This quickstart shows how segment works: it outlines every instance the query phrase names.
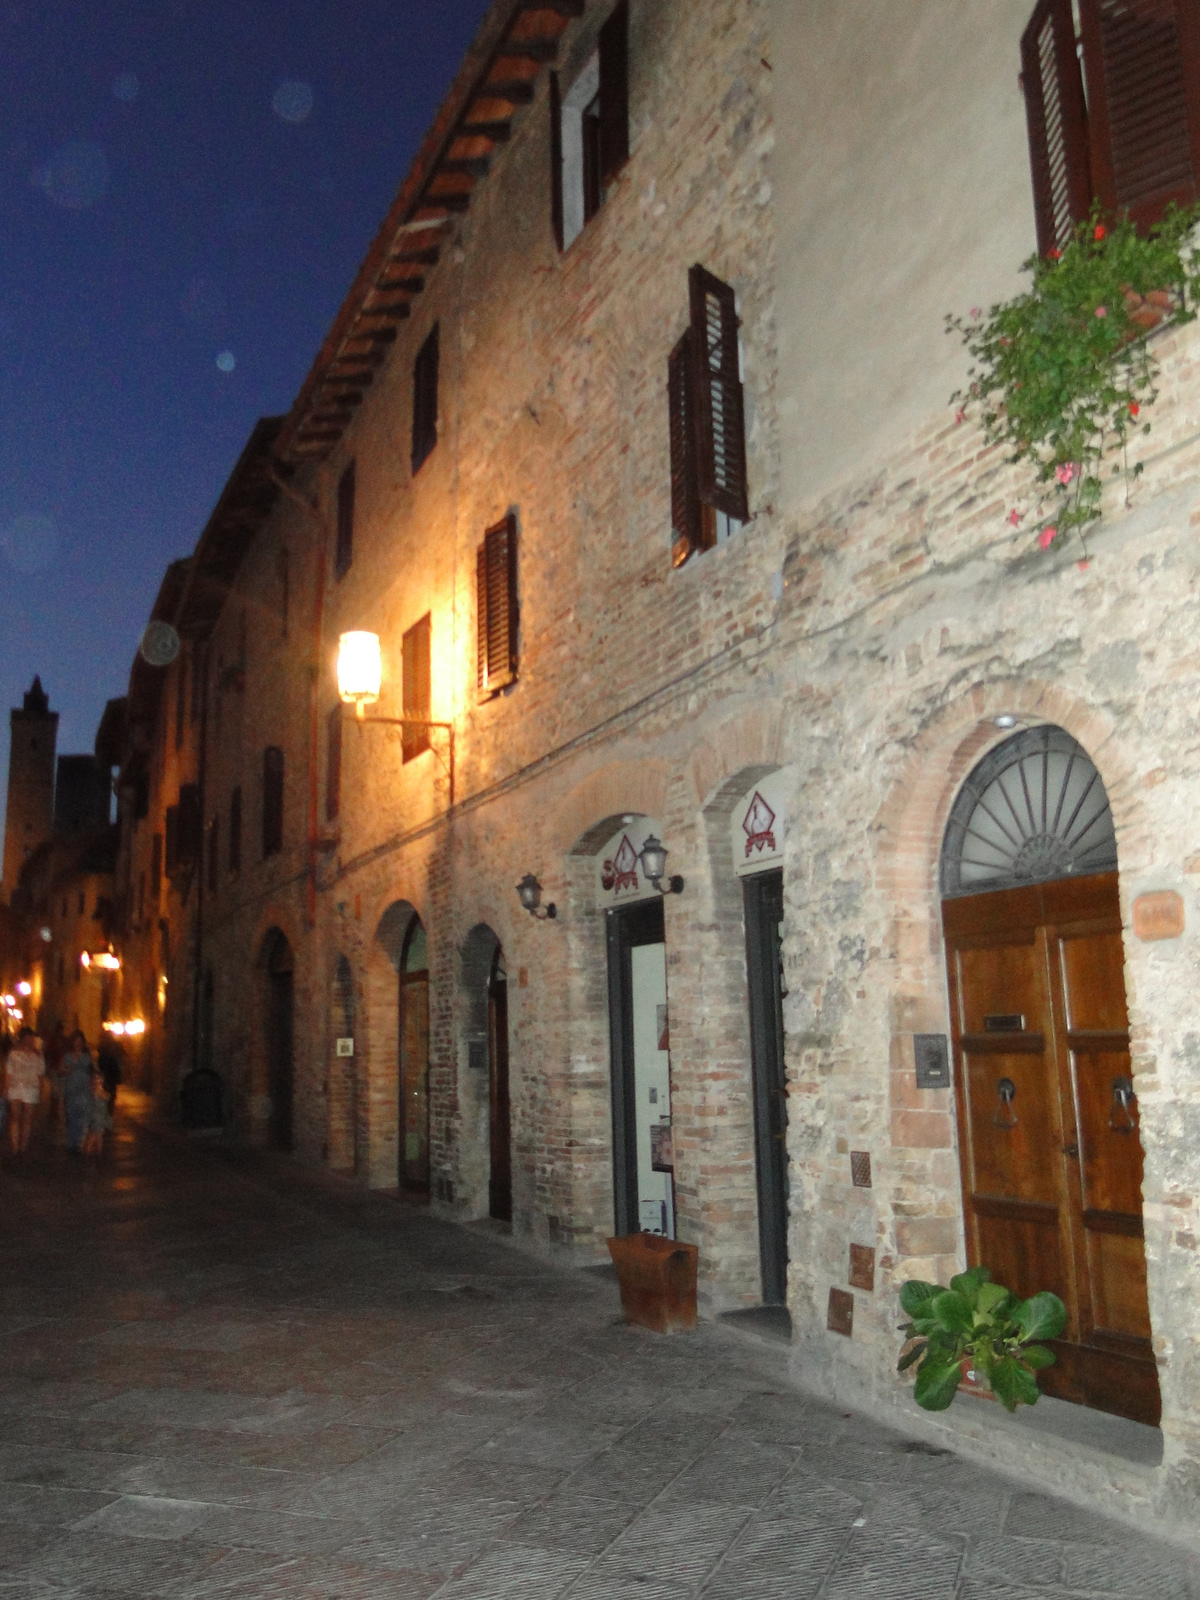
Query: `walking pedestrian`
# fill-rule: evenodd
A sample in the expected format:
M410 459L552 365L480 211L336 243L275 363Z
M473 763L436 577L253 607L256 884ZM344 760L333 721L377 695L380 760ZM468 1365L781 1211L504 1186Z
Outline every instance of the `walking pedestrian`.
M118 1086L122 1081L122 1070L120 1049L110 1038L103 1043L98 1053L97 1064L103 1079L110 1110L115 1111Z
M52 1098L52 1121L55 1127L64 1124L64 1105L62 1071L63 1058L68 1046L62 1021L58 1019L49 1035L43 1039L42 1051L45 1068L46 1080L49 1084Z
M85 1155L93 1154L98 1156L102 1154L104 1134L112 1128L113 1124L111 1109L105 1081L98 1067L93 1067L90 1086L91 1094L87 1112L86 1129L83 1137L82 1150Z
M66 1052L61 1059L60 1080L65 1113L68 1150L76 1153L80 1151L87 1128L93 1092L92 1082L94 1063L83 1032L78 1030L71 1036Z
M6 1071L5 1095L8 1103L10 1148L14 1154L24 1152L28 1147L41 1091L41 1084L44 1073L44 1062L33 1028L23 1026L9 1054Z

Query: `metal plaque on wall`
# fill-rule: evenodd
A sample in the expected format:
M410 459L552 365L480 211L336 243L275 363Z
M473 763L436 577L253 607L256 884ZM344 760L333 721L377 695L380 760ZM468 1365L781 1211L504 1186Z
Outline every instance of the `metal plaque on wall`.
M828 1330L849 1337L853 1335L853 1323L854 1303L853 1296L845 1290L831 1288L829 1292L827 1323Z
M914 1051L917 1087L926 1090L948 1088L951 1084L948 1039L945 1034L915 1034L914 1039Z

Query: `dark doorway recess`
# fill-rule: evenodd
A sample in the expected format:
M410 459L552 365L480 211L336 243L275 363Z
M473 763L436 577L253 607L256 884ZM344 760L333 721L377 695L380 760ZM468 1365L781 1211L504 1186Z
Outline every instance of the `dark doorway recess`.
M268 1090L270 1101L269 1137L273 1148L289 1152L293 1147L294 1056L294 957L289 941L280 930L269 936L267 955L267 1030Z
M497 946L488 986L489 1121L490 1144L489 1214L494 1220L512 1221L512 1203L511 1122L507 977L502 952Z
M743 879L756 1139L756 1163L763 1304L770 1306L786 1305L788 1265L788 1218L787 1099L782 1008L781 927L783 916L783 872L767 872Z
M429 1109L429 979L426 932L420 918L414 915L405 936L399 966L399 1147L398 1178L400 1189L422 1197L430 1193Z
M638 1087L635 1070L635 1037L633 951L646 946L665 946L665 927L662 901L657 900L607 912L613 1141L614 1215L616 1235L625 1235L642 1230L641 1203L644 1175L639 1173Z

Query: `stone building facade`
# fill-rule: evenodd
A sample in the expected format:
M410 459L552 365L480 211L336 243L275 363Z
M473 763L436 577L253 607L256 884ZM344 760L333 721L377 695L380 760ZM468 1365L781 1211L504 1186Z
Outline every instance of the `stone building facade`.
M1139 1517L1187 1523L1200 1474L1195 1118L1200 1092L1196 989L1197 527L1200 517L1196 330L1155 336L1164 377L1135 497L1112 500L1088 553L1034 546L1031 482L946 407L964 363L941 329L942 314L1012 293L1035 240L1020 49L1029 6L1003 0L980 20L948 0L910 6L902 37L878 0L524 5L497 1L289 416L259 425L190 561L169 572L155 612L183 641L170 665L136 665L122 796L126 1006L143 1007L155 1085L169 1103L196 1067L219 1073L232 1126L374 1187L419 1190L451 1218L506 1217L526 1245L598 1261L611 1231L658 1225L698 1244L705 1314L759 1305L781 1271L800 1379ZM1005 1431L977 1401L923 1421L895 1370L898 1287L909 1276L946 1278L969 1257L963 1170L970 1054L951 1012L944 916L947 828L979 763L1017 737L1093 762L1114 823L1113 892L1133 1063L1112 1115L1141 1118L1141 1211L1093 1205L1088 1246L1146 1274L1149 1337L1117 1329L1109 1346L1161 1391L1161 1465L1056 1436ZM745 421L745 506L709 518L689 560L672 502L671 359L693 320L695 284L713 281L735 306ZM338 699L338 638L354 631L380 639L383 683L361 722ZM929 1039L949 1041L950 1081L916 1071ZM1119 1364L1091 1405L1129 1415ZM670 851L662 894L646 877L648 834ZM532 916L514 890L530 874L542 899Z

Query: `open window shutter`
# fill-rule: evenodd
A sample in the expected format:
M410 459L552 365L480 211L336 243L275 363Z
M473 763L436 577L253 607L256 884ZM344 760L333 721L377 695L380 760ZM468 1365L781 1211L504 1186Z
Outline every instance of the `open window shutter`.
M352 460L340 477L337 494L337 538L335 570L339 577L349 570L353 559L353 547L356 483L355 464Z
M477 685L480 692L487 692L487 655L488 621L487 548L485 543L480 545L477 554Z
M682 336L670 354L668 365L668 387L672 526L673 530L672 565L679 568L702 545L701 518L696 465L691 334L689 329Z
M1144 229L1160 219L1171 201L1187 205L1200 194L1200 13L1195 0L1082 0L1081 11L1090 123L1092 172L1097 196L1108 211L1126 212Z
M490 695L516 680L517 672L516 523L511 515L487 531L480 553L478 573L480 613L479 628L480 662L480 689Z
M550 74L549 97L550 132L551 207L553 233L557 247L560 252L564 249L564 192L561 85L558 72L553 70Z
M430 618L428 614L406 631L402 640L403 715L418 720L428 720L431 715L431 641ZM431 748L430 728L413 726L402 730L402 759L407 762Z
M599 34L600 112L602 163L602 181L606 187L629 160L628 34L629 28L628 0L620 0Z
M1066 243L1074 224L1087 215L1093 197L1088 150L1088 118L1076 43L1072 0L1040 0L1021 40L1022 76L1025 98L1039 251L1044 255Z
M739 371L738 328L734 291L697 264L689 273L691 346L699 500L739 521L748 521L748 507L743 394Z

